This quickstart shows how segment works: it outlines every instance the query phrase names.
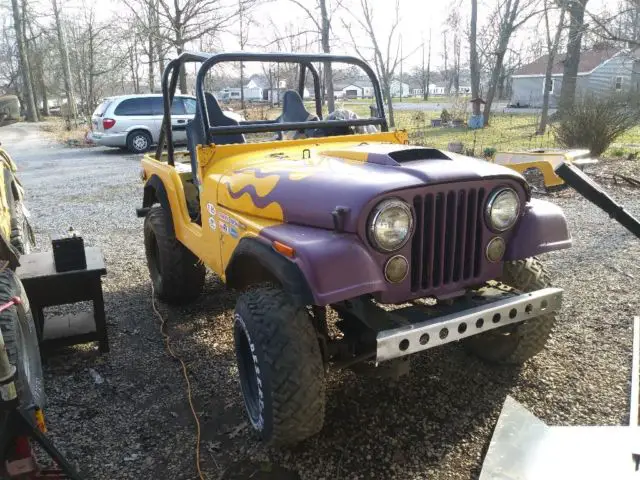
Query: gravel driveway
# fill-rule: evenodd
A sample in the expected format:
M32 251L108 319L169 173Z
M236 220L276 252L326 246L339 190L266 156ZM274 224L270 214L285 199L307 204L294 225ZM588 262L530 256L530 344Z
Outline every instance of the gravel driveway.
M225 291L215 278L209 275L204 294L197 302L181 308L159 306L167 318L174 347L188 364L196 405L203 426L202 463L207 479L467 479L476 477L505 396L509 394L547 423L558 425L615 425L627 423L633 315L640 313L640 297L635 283L640 279L640 241L568 189L550 198L565 209L574 237L573 249L545 256L557 286L565 288L565 306L547 350L518 370L484 366L454 344L413 357L412 374L394 385L344 372L328 374L327 422L321 434L292 449L278 451L263 447L253 436L245 421L231 341L231 324L235 295ZM45 378L49 399L48 418L51 434L59 447L92 479L196 479L194 445L195 433L178 364L167 356L150 303L150 288L142 241L142 220L136 218L134 210L142 202L138 157L100 148L66 149L47 143L34 125L21 124L0 128L0 140L17 161L41 249L48 249L48 234L73 226L83 234L86 243L103 249L108 270L104 285L111 353L102 356L90 345L68 349L46 359ZM640 191L611 186L611 192L640 216ZM105 381L97 385L88 369L94 369Z

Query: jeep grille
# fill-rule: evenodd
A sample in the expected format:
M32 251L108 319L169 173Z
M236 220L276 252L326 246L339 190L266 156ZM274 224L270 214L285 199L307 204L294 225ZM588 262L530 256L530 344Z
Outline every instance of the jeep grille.
M464 282L480 276L483 263L483 211L485 196L485 188L468 188L451 190L414 197L413 204L416 215L416 229L412 240L411 263L411 291L428 290L445 286L451 283Z

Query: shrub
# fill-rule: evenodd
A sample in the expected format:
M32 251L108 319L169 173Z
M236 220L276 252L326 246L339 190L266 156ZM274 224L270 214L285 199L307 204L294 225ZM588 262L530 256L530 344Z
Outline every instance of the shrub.
M441 114L440 117L443 123L447 123L451 121L452 117L450 113L449 113L447 109L443 109Z
M483 156L488 159L490 159L494 158L495 154L497 153L497 149L493 147L487 147L483 149Z
M559 145L568 148L588 148L593 156L600 156L615 139L638 124L638 99L615 95L607 97L587 96L576 99L573 107L563 115L559 122L553 125L554 136Z
M624 156L625 152L624 149L618 148L614 148L611 153L613 157L620 157Z

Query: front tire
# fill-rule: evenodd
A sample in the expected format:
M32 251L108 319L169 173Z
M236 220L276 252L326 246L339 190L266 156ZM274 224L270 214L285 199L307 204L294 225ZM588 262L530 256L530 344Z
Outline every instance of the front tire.
M144 239L147 262L155 292L160 299L169 303L183 303L193 300L199 296L203 289L206 271L204 266L193 253L177 240L170 224L171 219L163 207L159 206L153 206L145 217L144 228Z
M555 314L548 314L534 319L494 330L468 338L463 343L468 350L482 359L491 363L511 365L521 364L541 351L545 346L555 324ZM539 260L535 258L505 262L503 276L499 280L503 283L522 292L531 292L552 286L549 275Z
M43 409L45 402L44 384L37 332L34 324L27 296L21 282L12 270L6 270L0 272L0 305L4 304L14 297L19 297L22 301L25 316L18 315L18 307L13 306L0 313L0 328L6 347L10 363L16 367L17 371L15 382L20 407L26 408L32 404Z
M243 294L238 298L234 319L234 338L241 388L246 409L253 428L264 441L275 445L292 444L299 442L319 432L324 424L325 400L325 385L323 361L313 324L305 308L294 304L292 299L282 290L274 288L261 288Z
M129 133L127 140L127 149L132 153L139 154L144 153L150 149L152 142L151 136L147 132L140 130Z

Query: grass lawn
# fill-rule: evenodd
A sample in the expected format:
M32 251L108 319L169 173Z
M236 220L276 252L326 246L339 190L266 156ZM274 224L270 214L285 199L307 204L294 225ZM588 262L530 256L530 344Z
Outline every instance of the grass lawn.
M411 143L443 149L447 149L450 142L462 142L464 151L473 151L474 155L481 156L485 148L491 148L500 151L527 150L539 148L559 148L550 129L543 135L534 135L539 119L538 115L510 114L493 113L489 127L478 130L470 130L465 127L458 128L446 127L431 127L430 119L438 116L434 112L415 110L395 111L396 128L407 130ZM634 153L640 153L640 124L617 139L602 157L622 157ZM362 118L370 115L369 105L372 101L337 101L336 108L351 110ZM247 117L252 119L275 118L281 113L281 107L261 107L245 111ZM313 102L306 102L307 110L314 111ZM437 98L442 101L443 96Z

